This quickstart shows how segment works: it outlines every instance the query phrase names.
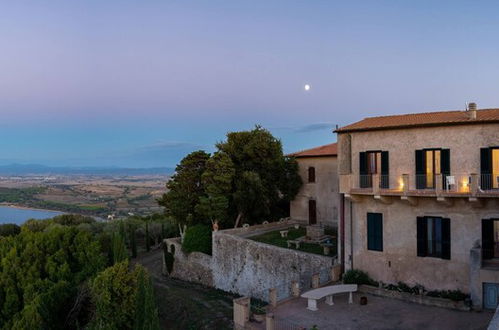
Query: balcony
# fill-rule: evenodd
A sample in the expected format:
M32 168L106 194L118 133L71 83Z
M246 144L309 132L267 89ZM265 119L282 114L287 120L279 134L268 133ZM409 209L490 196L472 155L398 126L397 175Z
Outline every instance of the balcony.
M369 175L340 175L340 192L350 195L371 195L377 198L385 196L401 196L402 199L408 199L408 197L434 197L443 201L447 198L457 197L468 198L473 201L478 198L489 197L499 197L499 175L459 174L453 173L449 175L444 175L440 174L432 175L399 174L381 175L377 174Z

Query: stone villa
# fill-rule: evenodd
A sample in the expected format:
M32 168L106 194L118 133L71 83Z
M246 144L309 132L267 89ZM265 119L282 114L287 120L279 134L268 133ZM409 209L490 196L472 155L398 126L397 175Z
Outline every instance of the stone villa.
M333 227L337 227L340 201L338 177L337 172L337 147L336 143L330 144L294 153L289 155L295 157L299 165L299 171L303 184L299 192L290 205L290 215L292 219L308 225L318 224Z
M496 308L499 301L499 109L476 110L476 105L472 103L467 111L448 111L367 118L336 130L338 137L338 160L330 163L330 169L338 167L340 202L340 233L341 259L345 270L354 268L366 271L373 279L387 283L403 282L412 285L421 284L428 290L459 290L470 294L474 308ZM309 195L302 193L299 198L306 199ZM313 158L304 166L312 166ZM321 199L328 200L327 196L320 195ZM331 195L330 200L336 200L335 195Z

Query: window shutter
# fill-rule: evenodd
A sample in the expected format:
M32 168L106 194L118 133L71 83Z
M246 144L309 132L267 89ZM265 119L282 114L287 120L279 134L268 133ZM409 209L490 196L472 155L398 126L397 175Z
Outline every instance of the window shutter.
M441 173L446 175L450 175L451 174L450 167L450 149L442 149L441 152Z
M359 155L359 171L360 175L366 175L367 173L367 157L366 152L360 152Z
M441 168L440 168L442 176L442 187L445 187L447 182L446 177L447 176L451 174L450 167L450 149L442 149L441 152L441 160L440 164Z
M442 259L446 259L450 260L451 258L451 240L450 223L450 219L446 218L442 218L441 220L442 240Z
M365 152L360 152L359 155L359 175L360 173L359 182L359 187L362 188L366 188L370 187L370 179L367 179L366 174L367 176L367 153Z
M381 154L381 173L382 177L380 178L381 188L388 189L389 187L389 176L388 178L389 172L389 155L388 151L382 151Z
M427 223L426 218L422 217L417 217L417 256L425 257L427 253Z
M490 219L482 219L482 258L485 259L492 259L494 256L494 220Z
M374 219L374 214L372 213L367 213L367 228L368 234L367 232L368 238L367 242L368 244L368 250L375 250L375 243L374 245L375 237L375 233L374 226L375 228Z
M376 247L378 251L383 251L383 229L382 214L376 214L376 230L375 234L376 238Z
M425 174L425 166L424 151L422 150L416 150L415 152L416 178L416 188L419 189L424 189L426 185L424 174Z
M480 188L484 190L488 190L491 189L491 182L492 184L491 175L491 149L489 148L481 148L480 151L480 155L481 163L480 167L481 169L481 173Z
M389 173L389 152L387 151L382 151L381 154L381 174L384 175L388 175Z

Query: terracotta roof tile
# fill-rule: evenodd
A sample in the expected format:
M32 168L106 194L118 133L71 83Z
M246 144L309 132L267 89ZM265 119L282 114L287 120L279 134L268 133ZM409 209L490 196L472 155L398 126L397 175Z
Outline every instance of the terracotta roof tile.
M399 115L385 116L366 118L355 123L340 128L334 131L338 133L361 131L380 130L402 128L433 126L458 125L469 124L492 123L499 123L499 109L483 109L477 111L476 119L471 119L468 111L451 111L433 112Z
M337 156L337 143L331 143L333 144L329 144L297 152L289 154L288 156L292 156L297 158L304 157L318 157L333 156Z

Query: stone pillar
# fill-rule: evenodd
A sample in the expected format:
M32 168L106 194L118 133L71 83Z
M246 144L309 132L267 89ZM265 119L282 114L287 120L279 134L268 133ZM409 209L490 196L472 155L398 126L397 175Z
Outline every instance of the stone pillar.
M409 174L402 174L402 180L403 186L402 188L404 195L407 195L409 191L409 183L410 185L409 178Z
M277 290L276 288L273 288L269 289L269 302L270 306L275 307L277 306Z
M378 174L373 174L372 177L372 185L373 193L375 196L379 196L380 194L380 175Z
M331 274L330 274L332 283L333 282L336 282L340 280L341 272L341 265L337 264L339 265L336 265L332 266L331 270Z
M312 288L314 288L314 289L319 287L320 281L320 275L318 274L313 274L312 277Z
M243 298L233 299L233 314L234 328L237 330L241 330L245 328L247 322L249 322L250 308L250 297L241 297Z
M482 297L483 299L482 284L480 278L480 273L482 261L481 254L481 248L478 244L474 244L476 245L470 250L470 294L472 302L473 309L478 310L482 310Z
M470 173L471 181L470 192L473 197L477 196L478 189L479 185L479 178L478 174L474 173L472 173L471 175Z
M266 323L265 321L266 326L266 330L274 330L275 328L275 321L273 313L270 313L266 314Z
M300 296L300 292L299 283L298 281L292 281L291 286L292 296L294 297L298 297Z
M443 183L442 174L435 174L435 179L434 177L435 183L434 181L435 187L435 188L437 196L440 196L442 193L443 189L446 189L446 187L443 187Z

